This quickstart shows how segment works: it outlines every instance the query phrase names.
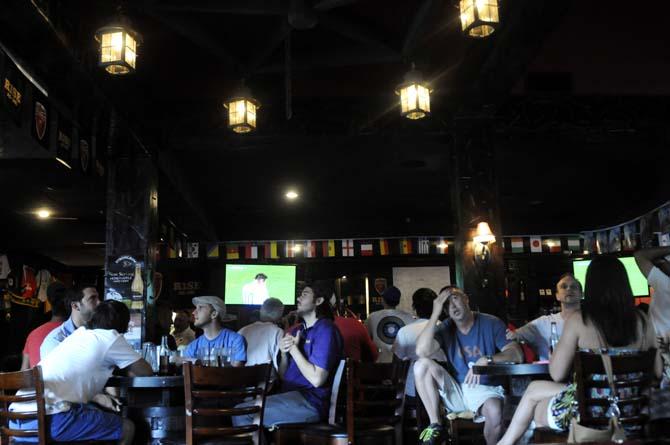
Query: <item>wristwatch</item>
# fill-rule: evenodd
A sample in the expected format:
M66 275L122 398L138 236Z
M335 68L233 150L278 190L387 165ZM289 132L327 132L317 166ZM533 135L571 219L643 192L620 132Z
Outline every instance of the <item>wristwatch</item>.
M494 363L493 358L493 356L491 355L486 355L487 365L490 365Z

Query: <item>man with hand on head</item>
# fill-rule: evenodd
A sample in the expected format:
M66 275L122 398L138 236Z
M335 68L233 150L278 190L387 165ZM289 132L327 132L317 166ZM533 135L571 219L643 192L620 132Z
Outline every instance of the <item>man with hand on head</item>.
M239 334L222 326L225 321L233 320L235 316L227 315L225 303L217 296L200 296L192 299L195 308L193 312L195 327L203 330L203 334L188 345L185 350L182 357L195 359L199 358L199 351L205 351L208 356L214 348L229 348L232 356L231 360L232 366L239 367L244 366L247 359L246 354L246 346L244 338Z
M297 312L303 323L281 337L279 348L281 352L279 370L281 382L280 393L267 397L263 421L266 427L278 424L304 422L308 423L326 420L334 375L342 356L342 340L338 331L332 320L333 314L328 300L330 296L327 286L307 284L297 299ZM233 425L243 425L251 423L253 415L233 417Z
M67 304L71 309L71 314L69 318L58 327L51 331L45 338L40 347L40 357L43 359L67 337L80 327L85 325L91 317L95 308L100 302L100 298L97 289L91 285L83 285L68 291L66 299Z
M421 444L441 444L445 438L440 401L448 413L471 412L475 422L485 421L484 434L487 445L496 445L502 431L502 408L504 397L504 390L497 379L472 373L473 366L484 366L498 362L522 362L523 355L519 345L505 338L505 324L497 317L472 311L469 306L469 297L460 289L454 286L447 286L441 290L433 303L433 310L429 320L417 340L416 353L419 358L414 365L416 391L423 403L431 423L420 435ZM453 375L430 358L434 351L433 340L437 340L452 367ZM450 318L443 323L437 324L446 304Z

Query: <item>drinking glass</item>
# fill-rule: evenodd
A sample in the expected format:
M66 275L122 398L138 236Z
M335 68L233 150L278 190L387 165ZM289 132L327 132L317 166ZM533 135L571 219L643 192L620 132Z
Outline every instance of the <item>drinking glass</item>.
M156 345L149 342L143 343L143 352L142 356L151 366L154 373L157 373L159 370L159 363Z
M228 347L223 347L225 348L221 348L221 366L225 367L229 367L232 366L232 348Z
M216 367L223 366L221 363L220 359L222 352L222 348L214 347L210 350L209 360L210 362L210 366Z
M198 348L196 355L197 358L200 362L202 366L209 366L209 358L210 348L206 347L200 347L202 348Z

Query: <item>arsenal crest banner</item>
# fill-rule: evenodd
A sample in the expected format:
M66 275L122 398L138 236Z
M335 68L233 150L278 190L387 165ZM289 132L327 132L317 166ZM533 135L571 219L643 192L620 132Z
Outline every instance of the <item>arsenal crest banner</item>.
M46 98L36 87L33 91L33 106L31 132L32 137L44 148L48 151L50 139L49 132L50 117L49 112L49 105Z
M79 158L78 166L82 175L88 175L90 170L92 151L92 144L91 131L89 127L83 125L79 127L78 144L78 160Z

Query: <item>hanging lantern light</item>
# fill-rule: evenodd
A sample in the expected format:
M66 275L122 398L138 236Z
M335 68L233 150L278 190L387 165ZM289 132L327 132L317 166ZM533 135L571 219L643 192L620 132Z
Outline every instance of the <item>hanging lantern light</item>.
M400 96L401 116L414 120L421 119L430 113L430 94L432 91L426 82L424 82L421 72L416 70L412 63L412 70L405 75L405 81L397 87L396 94Z
M131 28L129 21L120 13L117 21L100 28L96 31L95 38L99 45L99 53L98 66L102 67L109 73L113 75L123 75L132 73L136 70L137 54L138 47L141 42L141 36Z
M224 102L224 106L228 111L228 127L237 133L247 133L255 130L257 123L257 111L260 107L260 103L253 98L248 88L243 86L232 98Z
M478 38L483 38L492 34L500 24L499 17L499 9L498 0L460 0L460 17L462 25L462 29L465 34L471 37Z

